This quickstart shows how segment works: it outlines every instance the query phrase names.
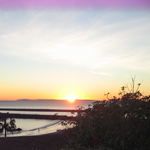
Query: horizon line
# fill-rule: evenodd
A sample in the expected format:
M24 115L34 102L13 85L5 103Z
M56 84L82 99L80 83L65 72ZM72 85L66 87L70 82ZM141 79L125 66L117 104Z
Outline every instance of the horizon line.
M48 100L46 101L50 100L54 100L59 101L57 100L62 101L62 100L65 101L69 101L66 99L22 99L10 100L12 99L8 100L9 99L5 100L0 99L0 101L35 101L42 100L40 101L44 100ZM85 100L86 101L99 101L101 100L88 99L75 99L75 101Z

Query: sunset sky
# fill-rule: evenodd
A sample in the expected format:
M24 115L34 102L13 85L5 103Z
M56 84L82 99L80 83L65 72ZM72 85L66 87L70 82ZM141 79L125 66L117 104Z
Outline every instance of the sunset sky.
M150 95L150 8L150 2L139 0L132 4L127 0L125 4L118 1L109 1L95 0L95 4L90 0L83 1L83 3L77 0L65 1L56 0L55 2L38 0L36 4L34 0L18 1L4 0L0 0L0 100L33 99L63 99L69 95L74 95L79 99L83 99L100 100L105 99L104 93L110 92L111 94L117 96L121 86L128 84L130 87L131 77L136 76L136 84L142 82L140 90L145 95Z

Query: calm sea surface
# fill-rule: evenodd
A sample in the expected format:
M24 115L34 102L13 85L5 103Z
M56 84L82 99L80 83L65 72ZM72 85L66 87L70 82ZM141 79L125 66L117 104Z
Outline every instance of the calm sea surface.
M71 103L65 100L20 100L16 101L0 101L0 108L16 108L20 109L21 108L40 109L78 109L78 106L82 106L86 108L89 107L87 106L91 104L95 101L85 100L77 100L73 103ZM43 134L52 133L57 131L57 129L63 129L63 128L60 123L60 120L46 120L28 119L15 119L16 121L17 128L22 128L22 131L20 132L8 133L7 134L8 137L13 136L23 136L38 135ZM0 111L2 113L7 112L11 113L30 114L43 114L52 115L58 113L56 112L30 112L24 111L26 112L20 111ZM58 115L71 115L73 114L64 112L59 112ZM0 137L4 137L4 133L0 133ZM6 121L9 122L9 119Z

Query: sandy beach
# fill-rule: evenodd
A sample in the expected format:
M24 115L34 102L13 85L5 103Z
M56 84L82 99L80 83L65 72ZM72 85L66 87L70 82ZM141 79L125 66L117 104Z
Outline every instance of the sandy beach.
M61 134L57 133L53 133L49 134L36 136L30 136L16 137L12 137L0 138L0 150L58 150L62 148L66 145L67 141L66 142L64 138Z

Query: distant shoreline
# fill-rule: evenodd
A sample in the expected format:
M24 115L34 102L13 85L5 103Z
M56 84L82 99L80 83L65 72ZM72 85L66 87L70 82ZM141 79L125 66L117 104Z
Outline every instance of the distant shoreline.
M13 101L17 102L21 101L19 102L28 101L69 101L65 99L18 99L16 100L0 100L0 102L5 101L3 102L9 101ZM95 100L81 99L77 99L74 101L101 101L99 100Z

